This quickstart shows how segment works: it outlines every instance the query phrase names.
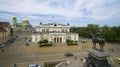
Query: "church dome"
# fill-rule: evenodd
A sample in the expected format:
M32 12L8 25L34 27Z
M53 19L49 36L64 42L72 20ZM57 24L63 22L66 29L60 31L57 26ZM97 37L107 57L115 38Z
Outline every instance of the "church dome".
M16 19L16 16L13 16L13 19Z
M24 22L28 21L26 22L30 21L26 18L25 19L24 17L23 22Z

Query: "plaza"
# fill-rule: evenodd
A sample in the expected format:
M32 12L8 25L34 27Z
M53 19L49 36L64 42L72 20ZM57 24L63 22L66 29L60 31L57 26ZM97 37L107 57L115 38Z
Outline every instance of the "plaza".
M30 37L31 35L31 33L21 33L23 34L19 34L19 38L16 39L14 43L8 44L4 48L4 52L1 51L2 49L0 48L0 60L3 60L1 61L0 62L0 67L13 67L13 64L17 64L18 67L27 67L29 63L30 64L39 64L43 67L44 67L44 63L51 62L67 61L68 60L75 60L75 58L74 58L76 55L76 60L79 60L84 58L88 56L87 53L88 55L88 51L91 47L92 49L92 43L90 39L86 39L87 41L87 43L83 43L79 42L79 45L73 46L63 46L47 47L39 47L39 45L31 43L30 42L30 46L26 46L25 44ZM116 44L106 43L105 48L104 48L107 53L110 54L110 57L108 57L108 60L110 64L116 67L119 67L119 63L118 65L115 61L114 63L114 59L120 57L120 46ZM74 54L74 56L69 57L65 57L64 54L66 52L70 52ZM114 52L109 50L109 48L115 49L114 50ZM26 40L23 38L25 37L29 38ZM97 46L98 48L98 45Z

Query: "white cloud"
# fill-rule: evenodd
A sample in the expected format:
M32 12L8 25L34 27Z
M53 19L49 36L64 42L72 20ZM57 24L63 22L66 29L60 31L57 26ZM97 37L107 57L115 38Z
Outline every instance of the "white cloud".
M20 13L29 14L55 14L64 16L69 17L89 17L93 18L97 20L103 20L118 16L119 18L120 12L119 14L120 9L120 5L117 5L117 7L115 3L114 5L115 0L108 0L110 1L106 0L10 0L8 1L4 0L0 0L0 11L16 12ZM83 9L84 9L85 8L87 12L88 10L88 15L86 12L86 15L84 15L85 13ZM34 18L38 18L40 17L30 16L29 17ZM112 6L107 6L110 4L112 4Z

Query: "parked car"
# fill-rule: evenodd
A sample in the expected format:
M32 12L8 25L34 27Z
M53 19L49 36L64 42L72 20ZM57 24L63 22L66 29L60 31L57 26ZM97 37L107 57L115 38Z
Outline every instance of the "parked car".
M29 43L27 41L25 45L28 46L29 46Z
M115 62L119 63L120 65L120 58L115 58Z
M5 47L5 45L4 43L0 46L1 48Z
M73 56L73 54L68 52L64 54L66 57L69 56Z
M17 67L17 64L13 64L13 67Z
M41 67L41 65L35 64L29 64L28 67Z

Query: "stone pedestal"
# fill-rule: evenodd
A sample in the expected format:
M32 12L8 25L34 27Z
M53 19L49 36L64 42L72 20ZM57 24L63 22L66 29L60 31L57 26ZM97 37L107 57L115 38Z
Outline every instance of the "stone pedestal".
M90 49L89 52L87 60L87 67L110 67L110 64L109 66L107 58L109 55L105 52L101 52L97 50L93 49Z

